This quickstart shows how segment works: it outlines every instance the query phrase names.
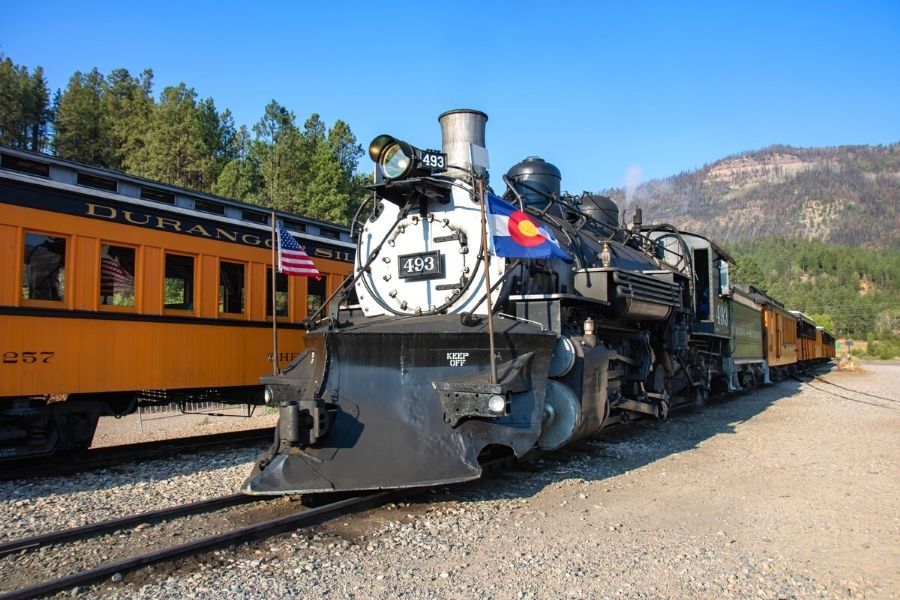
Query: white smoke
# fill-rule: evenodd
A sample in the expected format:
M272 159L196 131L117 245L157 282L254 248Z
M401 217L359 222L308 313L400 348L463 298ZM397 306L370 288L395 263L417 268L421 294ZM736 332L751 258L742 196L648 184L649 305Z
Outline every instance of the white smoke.
M636 164L632 164L626 169L624 181L625 205L626 207L630 206L634 198L634 195L641 181L642 175L642 171L640 166Z

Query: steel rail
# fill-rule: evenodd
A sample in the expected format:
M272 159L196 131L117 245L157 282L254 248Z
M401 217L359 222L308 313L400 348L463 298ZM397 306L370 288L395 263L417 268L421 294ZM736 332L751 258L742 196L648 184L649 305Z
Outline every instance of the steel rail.
M153 523L180 516L185 516L261 500L265 497L232 494L182 505L151 511L69 529L52 531L47 533L18 539L0 544L0 556L23 550L31 550L52 544L63 543L96 536L106 532L122 529L144 523Z
M23 479L45 476L68 475L79 472L119 465L124 461L145 460L155 458L172 456L188 451L209 450L238 444L271 442L274 427L267 427L248 430L193 436L88 449L85 453L73 459L65 461L48 457L37 457L0 461L0 480Z
M272 535L303 526L309 526L322 521L334 513L344 514L374 508L396 497L409 497L411 489L381 492L366 496L350 498L274 519L160 550L115 561L81 572L0 594L0 600L22 600L57 592L150 565L211 551L232 544Z

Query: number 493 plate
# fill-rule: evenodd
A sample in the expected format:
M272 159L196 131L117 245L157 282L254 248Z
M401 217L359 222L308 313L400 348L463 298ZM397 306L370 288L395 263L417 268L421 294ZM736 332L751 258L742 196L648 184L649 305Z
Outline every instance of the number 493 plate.
M439 278L443 276L443 263L440 251L432 251L430 252L402 255L398 257L399 269L399 277L406 279L424 279Z

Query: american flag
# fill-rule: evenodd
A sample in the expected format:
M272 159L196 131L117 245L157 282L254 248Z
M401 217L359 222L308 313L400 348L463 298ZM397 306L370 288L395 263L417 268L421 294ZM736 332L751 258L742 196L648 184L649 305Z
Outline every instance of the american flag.
M133 276L121 265L117 259L109 257L101 257L101 295L110 296L116 292L125 293L129 293L133 291Z
M278 268L279 272L289 275L298 275L310 277L320 277L320 274L310 258L299 245L292 235L286 230L282 221L278 220L277 223L278 245Z

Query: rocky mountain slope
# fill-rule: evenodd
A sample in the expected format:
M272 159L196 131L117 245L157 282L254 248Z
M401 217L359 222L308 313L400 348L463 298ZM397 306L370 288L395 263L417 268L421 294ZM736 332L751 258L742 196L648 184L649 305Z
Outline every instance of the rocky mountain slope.
M645 222L665 222L726 242L773 236L798 237L832 243L878 248L900 248L900 143L883 146L847 146L820 148L798 148L780 145L724 158L694 171L642 183L633 190L618 189L600 191L627 209L628 219L636 206L643 208Z

